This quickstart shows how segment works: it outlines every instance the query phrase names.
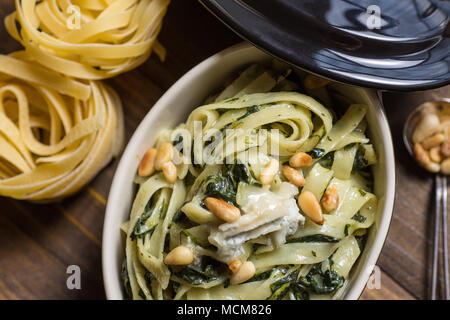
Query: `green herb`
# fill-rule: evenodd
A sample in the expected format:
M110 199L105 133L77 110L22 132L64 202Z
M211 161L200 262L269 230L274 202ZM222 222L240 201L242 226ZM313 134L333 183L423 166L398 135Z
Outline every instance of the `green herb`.
M327 153L324 157L321 158L319 162L322 167L327 168L331 168L333 164L334 160L334 152L335 151Z
M161 205L157 208L151 208L153 201L153 197L149 200L144 209L144 213L139 217L136 223L130 236L131 239L134 240L137 238L141 238L148 234L152 234L158 224L160 218L164 218L163 217L166 207L164 200Z
M209 264L203 269L199 266L195 265L190 265L186 266L180 271L175 273L175 275L187 282L193 285L199 285L210 282L216 280L219 276L218 272L213 265Z
M272 294L266 299L269 300L281 300L287 295L291 288L291 283L289 282L290 283L285 283L280 286L279 288L272 292Z
M256 274L251 278L244 283L246 283L258 281L267 280L276 269L277 268L273 268L267 271Z
M225 177L221 173L217 175L211 175L206 178L205 182L206 186L205 191L206 196L218 197L230 202L235 203L236 197L236 191L232 183Z
M315 235L311 235L300 237L301 238L288 239L287 242L288 243L317 242L321 242L336 243L340 241L340 239L325 235L321 234L313 234Z
M178 223L186 219L187 218L185 214L181 211L181 208L185 205L183 204L180 208L174 215L172 219L172 222Z
M349 150L355 146L357 144L355 143L351 143L349 144L345 146L344 145L344 150Z
M348 230L350 226L350 224L346 224L344 230L344 235L347 236L348 236Z
M361 147L359 147L356 153L353 165L352 171L360 170L368 166L368 162L366 158L365 157L365 153L363 148Z
M367 237L367 234L366 234L359 236L355 236L355 238L357 242L361 252L362 252L365 246Z
M127 267L127 261L126 257L125 257L122 263L122 267L121 276L124 289L124 299L127 300L133 299L132 298L132 293L130 281L128 272Z
M339 288L341 287L344 282L344 278L339 276L336 271L330 270L322 271L321 265L320 263L313 266L308 274L304 277L300 277L298 282L301 287L305 290L310 290L317 294L327 294L335 292Z
M146 271L144 275L145 280L150 284L153 279L155 279L152 273L148 271Z
M312 158L316 159L320 158L324 155L325 151L324 149L319 148L315 148L309 152L308 153Z
M238 100L240 98L237 97L235 98L231 98L223 102L228 103L232 103Z
M258 180L254 179L249 169L245 164L238 162L230 165L226 165L227 171L226 175L228 179L232 183L234 188L237 190L238 184L241 182L245 182L245 183L254 185L261 186L261 184Z
M133 231L130 236L132 240L134 240L138 237L140 238L149 233L151 234L155 230L157 223L155 223L147 224L147 222L153 214L155 210L150 210L145 212L138 218L138 219L134 228Z
M360 211L359 211L351 218L354 220L358 222L363 223L365 222L367 218L360 213Z
M301 286L298 282L296 283L291 284L291 288L295 298L297 299L295 300L309 300L309 294L302 285Z
M268 300L280 300L284 298L290 290L291 288L291 284L296 282L298 277L299 271L297 270L292 272L286 276L275 282L270 286L272 294L268 298Z
M252 253L255 253L259 247L263 246L263 245L258 243L254 243L252 246Z
M237 121L241 120L245 118L251 114L255 113L261 110L261 107L257 105L253 106L248 108L247 109L246 113L237 119Z
M359 190L360 195L364 197L365 195L366 197L366 193L367 194L364 190L360 189Z

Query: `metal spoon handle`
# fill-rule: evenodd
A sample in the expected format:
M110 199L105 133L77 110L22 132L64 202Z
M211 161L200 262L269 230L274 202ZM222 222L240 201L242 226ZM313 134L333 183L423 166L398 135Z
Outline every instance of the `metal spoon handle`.
M440 215L441 209L442 188L441 187L441 178L439 175L435 175L435 217L434 232L433 253L432 276L431 296L431 300L436 300L437 288L438 262L439 246Z
M445 175L442 178L442 217L443 241L444 263L444 270L445 292L445 299L450 301L450 294L449 273L448 240L447 228L448 224L447 213L447 179Z

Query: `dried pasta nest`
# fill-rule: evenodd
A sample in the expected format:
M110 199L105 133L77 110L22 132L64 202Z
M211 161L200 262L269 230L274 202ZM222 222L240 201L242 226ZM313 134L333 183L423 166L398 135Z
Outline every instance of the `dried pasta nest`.
M0 195L20 199L36 201L46 201L60 199L76 192L96 175L120 150L123 143L123 117L120 99L113 90L101 82L74 80L29 61L24 60L23 53L16 53L9 56L0 55Z
M54 71L79 79L95 80L109 78L134 68L143 63L150 55L153 50L164 60L165 50L157 41L157 36L161 28L163 18L170 0L29 0L25 1L15 0L16 11L5 19L5 24L10 35L20 42L25 48L23 55Z

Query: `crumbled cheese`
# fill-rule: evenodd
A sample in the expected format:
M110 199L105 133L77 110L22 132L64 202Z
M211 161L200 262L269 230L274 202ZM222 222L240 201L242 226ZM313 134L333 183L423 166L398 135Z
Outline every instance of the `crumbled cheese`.
M218 248L218 254L225 260L227 260L238 257L243 253L242 245L247 241L265 236L270 238L275 248L285 243L287 236L295 233L299 225L303 223L305 219L300 213L297 205L294 196L298 194L298 188L287 182L283 182L277 191L273 192L269 190L252 186L245 186L244 195L238 198L238 203L240 206L243 214L239 220L235 222L222 224L217 227L212 227L208 241Z

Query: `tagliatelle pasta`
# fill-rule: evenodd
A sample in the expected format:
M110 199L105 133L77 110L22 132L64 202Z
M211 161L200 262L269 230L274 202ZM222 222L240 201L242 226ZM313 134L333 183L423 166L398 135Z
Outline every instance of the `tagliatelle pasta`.
M24 46L25 51L21 53L28 60L33 60L52 70L75 78L93 80L109 78L134 68L143 63L150 55L153 49L163 60L165 56L165 50L157 41L157 36L161 28L163 18L170 0L104 0L100 1L74 0L30 0L24 1L16 0L16 11L5 19L5 24L9 33Z
M8 56L0 55L0 195L20 199L39 201L56 200L75 193L95 176L120 150L123 143L123 115L120 99L112 89L100 82L93 81L85 82L71 79L26 60L27 56L22 51Z
M377 197L372 192L373 179L370 166L377 162L375 152L365 132L367 127L365 119L367 106L350 102L337 92L333 92L323 80L320 88L301 90L301 75L293 73L283 65L274 64L271 68L260 65L253 65L244 70L223 90L207 99L206 104L193 110L185 122L175 128L161 131L155 147L156 157L154 168L136 177L137 191L130 213L130 219L121 226L126 235L125 252L122 274L125 296L134 299L285 299L293 300L341 298L348 281L349 275L364 247L367 231L374 223L377 210ZM158 173L158 159L176 163L178 179L172 184L164 171ZM151 157L144 157L141 163L151 168Z

